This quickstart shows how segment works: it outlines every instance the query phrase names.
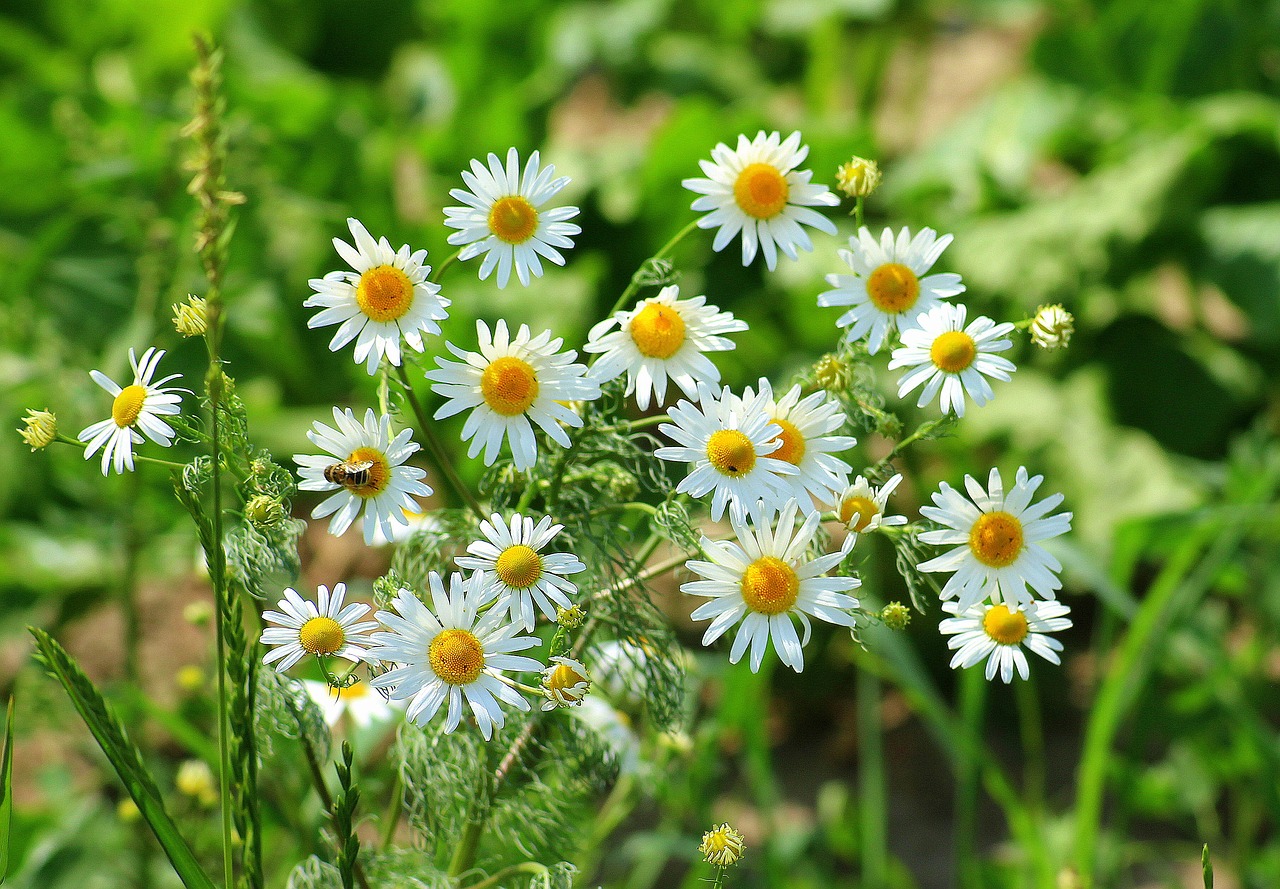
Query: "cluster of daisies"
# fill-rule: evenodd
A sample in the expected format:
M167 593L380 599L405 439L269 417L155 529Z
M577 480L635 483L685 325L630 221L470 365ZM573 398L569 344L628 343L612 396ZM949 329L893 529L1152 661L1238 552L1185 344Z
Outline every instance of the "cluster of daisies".
M643 411L677 398L659 429L672 443L655 450L655 458L688 466L676 492L707 502L713 521L728 516L733 538L700 541L705 559L691 559L685 592L708 600L694 611L708 646L736 626L728 657L736 663L749 651L756 671L771 645L782 662L799 672L813 619L851 628L859 620L858 577L829 573L845 561L858 536L907 524L886 503L902 477L862 477L840 455L856 445L838 401L826 391L775 391L766 378L738 393L722 386L713 355L730 349L747 324L699 296L683 297L673 284L595 324L583 346L584 360L550 332L477 321L475 350L448 342L425 377L441 402L434 419L466 413L461 434L469 455L491 466L506 450L516 471L533 469L541 446L568 447L607 383L625 376L625 394ZM369 605L345 605L341 583L313 604L289 590L261 640L272 648L265 661L286 670L308 655L372 663L372 684L420 724L444 708L449 731L460 723L464 698L486 738L502 722L502 705L528 709L513 673L541 671L549 706L579 701L587 686L585 666L561 657L547 666L521 653L541 644L532 633L539 612L550 620L573 605L574 586L566 577L587 568L574 554L541 552L562 528L549 518L492 515L457 566L470 573L430 577L430 605L406 589L368 622ZM1024 647L1056 663L1061 644L1046 634L1070 627L1066 607L1053 601L1061 567L1040 544L1069 530L1070 513L1051 514L1062 495L1030 503L1042 480L1020 469L1007 496L994 469L987 489L966 478L967 499L944 483L923 514L946 528L921 534L924 542L954 547L919 570L954 572L941 591L957 667L986 661L987 676L1028 675ZM1014 325L968 315L952 298L965 291L958 274L929 274L952 236L884 230L878 240L863 226L840 255L853 274L831 275L817 305L848 307L836 324L871 354L893 346L889 369L900 369L899 398L920 388L920 408L937 397L942 410L962 417L968 399L981 406L994 396L988 379L1008 380L1015 365L997 354L1011 348ZM714 148L700 178L685 179L699 228L716 230L712 247L720 252L739 235L744 266L761 254L768 269L813 247L807 228L835 235L836 227L818 208L837 206L839 198L799 166L808 154L798 135L760 134ZM353 345L353 359L371 374L401 365L408 350L424 354L450 309L423 250L394 246L350 218L350 241L332 241L346 268L310 281L311 328L334 327L331 352ZM573 246L578 209L552 203L568 182L534 152L522 166L516 149L472 162L444 215L459 262L479 258L479 278L526 284ZM366 543L397 540L433 490L410 460L419 449L408 429L394 430L390 416L333 408L332 425L316 421L306 437L323 453L295 455L302 490L328 493L311 514L341 536L359 519ZM134 381L123 389L95 370L93 378L114 397L111 418L82 431L88 458L101 449L103 471L133 469L133 447L144 435L167 447L175 434L162 417L177 414L182 391L153 378L162 353L151 349L133 363ZM824 516L847 529L841 546L825 553L817 535Z

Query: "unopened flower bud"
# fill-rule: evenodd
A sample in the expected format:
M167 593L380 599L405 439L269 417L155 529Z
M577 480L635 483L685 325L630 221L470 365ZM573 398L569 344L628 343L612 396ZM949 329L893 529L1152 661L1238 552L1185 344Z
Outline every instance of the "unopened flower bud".
M909 624L911 617L910 608L898 602L891 602L883 608L880 616L885 626L894 630L904 630Z
M56 439L57 431L57 420L55 414L47 410L37 411L28 409L27 414L23 419L24 427L17 430L25 443L31 447L32 452L46 447Z
M1059 304L1039 306L1030 328L1031 339L1037 345L1046 350L1054 350L1066 347L1074 331L1074 317Z
M207 303L203 298L190 294L186 303L173 304L174 317L173 322L178 332L184 337L203 336L207 330Z
M180 766L175 781L176 788L183 794L197 799L202 805L210 807L218 801L218 792L213 774L208 765L203 760L186 760Z
M822 388L832 392L838 392L847 389L850 381L848 365L833 354L828 354L819 359L815 364L813 368L814 379Z
M117 816L123 823L135 823L139 821L141 817L141 813L139 808L132 798L126 797L118 802L116 809Z
M875 161L854 156L849 162L840 166L837 171L837 183L839 190L850 198L865 197L871 194L880 183L882 175Z
M246 505L244 514L247 520L258 530L265 530L275 527L289 515L280 499L264 494L252 497Z
M581 625L585 619L585 611L580 606L575 604L567 608L557 608L557 624L561 627L568 629L574 629Z
M745 854L745 844L744 837L727 823L722 824L704 834L699 848L700 852L708 863L721 868L735 865Z
M578 706L588 693L591 683L587 669L581 662L567 657L556 656L551 658L551 664L544 669L542 676L542 689L548 700L542 704L542 710L550 710L560 707Z

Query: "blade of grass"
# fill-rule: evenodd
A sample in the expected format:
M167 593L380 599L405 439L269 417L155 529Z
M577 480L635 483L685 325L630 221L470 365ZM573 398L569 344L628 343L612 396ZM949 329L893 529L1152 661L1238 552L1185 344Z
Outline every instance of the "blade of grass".
M12 822L12 769L14 701L12 697L8 701L2 759L0 759L0 883L4 882L8 874L11 826Z
M39 658L51 675L61 683L86 725L115 770L187 889L214 889L214 885L202 868L165 809L159 790L143 762L141 752L129 739L122 723L88 678L64 649L43 630L31 626L30 631L35 639Z

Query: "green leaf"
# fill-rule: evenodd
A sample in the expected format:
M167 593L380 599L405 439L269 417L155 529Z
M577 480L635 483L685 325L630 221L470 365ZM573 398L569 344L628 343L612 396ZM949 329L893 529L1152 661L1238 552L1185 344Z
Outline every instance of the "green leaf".
M14 702L12 696L8 703L2 756L0 754L0 883L4 882L8 874L11 826L12 822L12 763Z
M205 873L165 809L159 790L143 762L141 752L129 739L122 723L85 674L60 645L41 629L30 627L30 631L35 639L39 658L50 674L63 685L80 715L127 789L187 889L214 889L214 885ZM5 767L9 766L6 746Z
M1202 868L1204 884L1205 889L1213 889L1213 872L1208 845L1204 844L1202 854Z

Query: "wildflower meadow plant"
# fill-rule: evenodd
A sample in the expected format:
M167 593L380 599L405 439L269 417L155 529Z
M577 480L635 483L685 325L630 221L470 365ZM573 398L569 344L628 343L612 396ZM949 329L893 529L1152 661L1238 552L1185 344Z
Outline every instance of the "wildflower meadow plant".
M294 471L257 445L221 346L236 294L225 292L226 235L238 196L225 185L217 54L200 45L194 193L200 205L197 251L209 285L174 312L179 333L204 338L210 364L198 399L156 370L164 351L129 352L133 381L122 387L95 370L92 378L114 398L110 416L68 439L48 411L32 412L20 434L33 449L60 442L102 455L101 471L167 473L196 524L213 588L217 663L217 765L196 795L221 801L222 861L215 867L192 851L112 710L53 638L36 630L41 657L68 689L186 887L265 886L264 799L293 816L292 783L259 779L264 752L293 738L305 751L310 779L331 820L315 854L295 868L289 886L571 886L583 834L570 816L602 789L689 745L686 673L719 659L767 675L775 663L801 674L822 663L833 638L858 653L870 631L906 628L912 609L883 601L884 581L859 575L870 546L891 546L915 611L937 625L955 654L950 665L1010 684L1034 673L1025 649L1056 665L1070 608L1059 600L1061 565L1043 544L1071 531L1060 493L1032 502L1045 479L1019 466L1007 491L999 468L990 468L986 487L965 476L962 493L944 480L917 520L903 489L924 490L903 453L926 445L993 398L1015 367L1001 353L1033 322L966 321L959 275L933 271L952 236L862 226L863 199L882 177L876 164L857 158L839 172L839 189L854 199L855 230L841 255L854 274L833 273L817 303L844 310L829 317L833 354L797 380L760 379L741 390L723 384L716 360L748 326L716 305L718 281L705 278L706 295L680 297L671 256L681 240L709 228L715 252L739 236L744 265L762 255L767 270L813 247L812 232L835 237L837 196L808 169L800 133L763 132L711 147L700 177L684 179L696 217L638 272L606 317L583 319L587 341L503 319L476 322L475 340L445 341L440 324L453 304L445 271L482 256L477 277L494 288L529 284L548 262L571 262L578 210L552 201L569 182L536 152L502 146L465 170L440 223L457 253L429 265L426 251L375 237L355 218L332 244L350 268L310 280L311 327L338 326L323 360L359 362L370 374L367 406L333 409L297 441ZM360 518L365 546L394 546L393 569L370 585L353 576L322 577L315 596L300 591L296 500L338 537ZM691 657L650 587L674 572L702 641ZM724 823L707 831L700 847L720 886L748 848L741 833ZM899 399L922 387L920 426L906 435L874 379L900 367ZM1036 343L1059 349L1071 334L1070 316L1055 306L1033 319ZM383 815L372 815L357 772L388 764ZM390 731L372 750L330 752L330 734ZM352 824L376 819L383 842L367 848ZM443 420L464 413L459 441L445 441ZM889 439L875 460L859 441Z

